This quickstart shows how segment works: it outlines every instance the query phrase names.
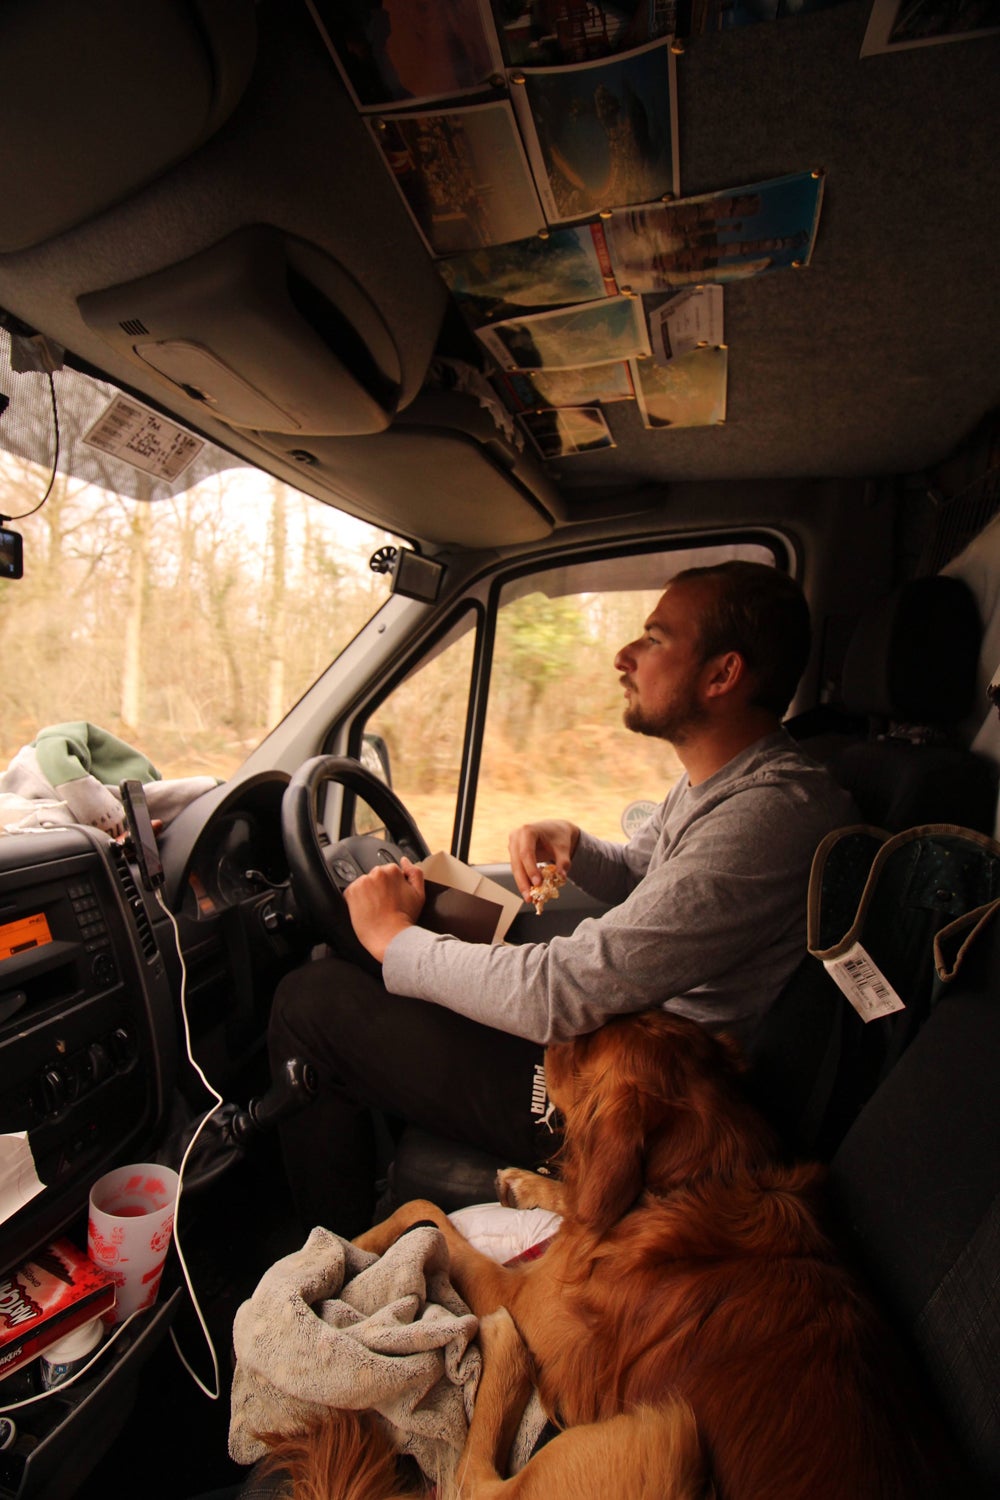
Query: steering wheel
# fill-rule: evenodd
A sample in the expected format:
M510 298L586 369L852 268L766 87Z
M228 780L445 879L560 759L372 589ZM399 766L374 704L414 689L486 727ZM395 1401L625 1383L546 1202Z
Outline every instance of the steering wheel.
M417 863L430 852L410 813L389 786L350 757L317 756L301 764L283 794L281 824L292 889L299 908L314 930L343 956L363 959L369 967L373 961L355 937L342 891L358 876L384 863L399 863L403 854ZM361 797L382 822L389 837L383 839L374 834L352 835L331 843L321 824L322 799L329 784L339 785Z

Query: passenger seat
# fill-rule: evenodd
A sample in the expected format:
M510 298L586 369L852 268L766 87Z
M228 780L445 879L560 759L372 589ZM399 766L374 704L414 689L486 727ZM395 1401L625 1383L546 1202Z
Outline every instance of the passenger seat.
M982 1496L1000 1493L1000 1094L995 1063L1000 1053L1000 907L972 946L954 980L913 1042L854 1122L831 1163L830 1184L843 1235L907 1343L917 1351L965 1456L982 1479Z
M983 629L975 599L962 579L931 575L905 582L869 609L858 622L847 649L837 704L796 718L786 726L806 752L827 763L838 780L850 790L866 822L893 833L925 823L950 823L993 836L996 814L998 769L987 757L973 752L963 741L961 727L976 711L977 673Z

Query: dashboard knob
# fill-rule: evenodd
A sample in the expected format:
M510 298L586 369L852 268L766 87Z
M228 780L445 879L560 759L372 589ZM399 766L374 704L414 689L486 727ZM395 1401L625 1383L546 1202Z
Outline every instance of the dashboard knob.
M67 1101L67 1080L60 1069L54 1066L44 1069L40 1079L41 1095L43 1107L46 1113L53 1114L58 1113L63 1107Z

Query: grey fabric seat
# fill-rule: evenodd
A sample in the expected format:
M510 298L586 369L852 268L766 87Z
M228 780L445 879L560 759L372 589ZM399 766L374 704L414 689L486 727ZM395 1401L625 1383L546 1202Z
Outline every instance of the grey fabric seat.
M846 653L837 705L802 715L787 726L805 751L822 760L851 793L864 821L890 835L923 825L949 825L987 835L993 834L997 803L997 767L963 745L959 726L973 713L982 627L973 594L960 579L936 575L907 581L866 611L856 626ZM755 1041L751 1059L753 1095L796 1149L828 1159L859 1109L910 1037L903 1026L876 1024L876 1034L868 1034L818 960L808 955L779 997ZM956 911L946 899L935 913L933 898L918 932L911 921L907 969L928 991L934 978L931 945L935 931ZM891 1044L875 1045L879 1031L895 1033ZM891 917L882 924L890 937ZM927 1006L916 1007L923 1020Z
M837 704L798 717L787 726L805 751L824 761L853 796L865 820L892 833L922 823L951 823L985 833L993 833L997 793L997 767L964 745L960 728L976 708L976 682L982 627L975 601L967 585L955 577L933 576L910 580L870 607L857 623L846 652Z
M995 912L940 1003L851 1127L831 1164L830 1186L845 1242L853 1250L908 1345L917 1352L984 1495L1000 1492L1000 1089L997 1085L997 1059L1000 1055L1000 912Z
M893 834L862 825L828 835L816 853L810 883L808 924L810 953L765 1019L751 1049L749 1086L756 1100L798 1154L829 1160L860 1110L895 1065L945 995L960 958L939 953L939 942L959 942L975 922L975 914L1000 897L1000 847L988 836L948 824L925 824ZM864 1020L841 992L823 963L853 956L858 945L873 968L867 995L894 990L904 1007Z

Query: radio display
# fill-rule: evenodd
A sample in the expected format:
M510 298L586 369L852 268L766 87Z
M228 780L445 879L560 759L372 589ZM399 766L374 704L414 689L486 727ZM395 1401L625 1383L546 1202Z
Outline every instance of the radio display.
M46 916L42 913L37 913L0 925L0 961L52 942L52 936Z

